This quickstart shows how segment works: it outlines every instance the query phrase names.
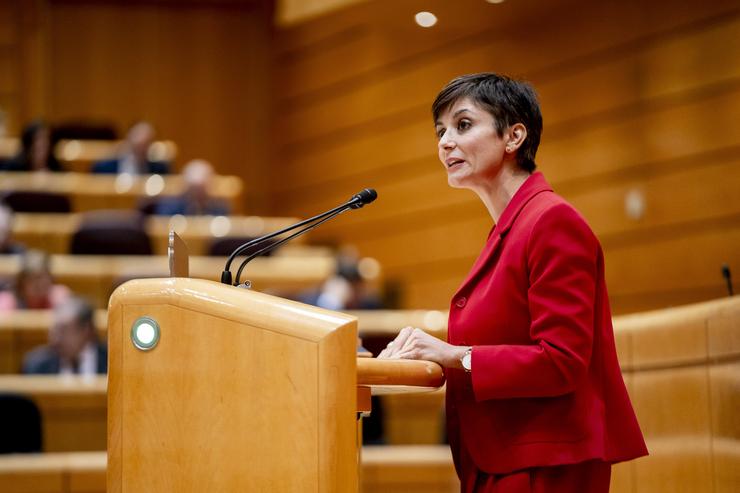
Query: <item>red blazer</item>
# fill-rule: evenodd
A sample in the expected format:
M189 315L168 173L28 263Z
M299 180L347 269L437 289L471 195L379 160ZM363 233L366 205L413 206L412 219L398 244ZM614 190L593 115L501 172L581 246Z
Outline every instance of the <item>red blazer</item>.
M540 173L535 173L520 187L489 236L487 244L451 302L448 335L450 344L472 346L472 372L447 370L447 407L448 435L459 474L461 449L465 448L479 470L502 475L523 468L569 464L595 459L614 463L648 454L619 369L604 275L604 260L600 244L579 212L554 193Z

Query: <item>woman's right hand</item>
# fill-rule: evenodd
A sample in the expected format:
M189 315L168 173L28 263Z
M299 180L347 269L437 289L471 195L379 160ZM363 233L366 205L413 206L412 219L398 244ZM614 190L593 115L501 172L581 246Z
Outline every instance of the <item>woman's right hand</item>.
M469 348L460 346L453 346L425 332L421 329L408 326L402 329L394 340L378 355L377 359L409 359L433 361L446 368L455 368L462 369L461 358Z

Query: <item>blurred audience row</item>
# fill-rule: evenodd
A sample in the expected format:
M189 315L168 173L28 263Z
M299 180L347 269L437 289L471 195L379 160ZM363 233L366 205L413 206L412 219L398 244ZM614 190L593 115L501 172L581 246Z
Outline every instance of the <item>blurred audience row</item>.
M170 170L170 163L151 159L150 149L156 138L155 128L148 122L142 121L136 123L130 127L117 155L105 160L94 163L91 169L93 173L113 174L118 173L141 174L168 174ZM54 154L54 147L58 138L52 135L52 130L49 125L42 121L38 120L27 125L22 132L20 149L14 157L0 162L0 171L20 171L24 172L41 171L49 171L56 172L64 170Z
M42 251L28 250L12 238L13 209L2 203L5 197L0 197L0 255L20 255L21 265L14 279L0 282L0 314L21 310L52 310L53 321L49 331L48 344L34 349L24 356L22 371L29 374L60 374L71 373L86 374L105 373L107 369L107 351L104 342L99 341L94 323L94 308L88 301L75 295L65 286L54 283L49 266L49 256ZM225 201L213 198L208 191L214 176L213 166L205 160L198 159L185 164L182 172L186 187L181 196L165 197L143 204L144 212L163 215L227 215L230 209ZM141 121L131 126L116 155L92 165L91 172L105 174L169 174L171 170L169 162L151 159L150 149L156 138L155 129L149 122ZM11 158L0 161L0 171L34 172L39 171L57 172L65 171L53 152L57 139L49 125L42 121L35 121L26 126L21 135L19 152Z
M0 197L0 255L19 255L21 264L15 279L0 281L0 314L21 310L52 310L53 321L49 331L48 343L26 354L22 367L24 373L75 373L86 374L105 373L107 368L107 352L104 342L98 340L91 304L64 286L54 283L47 253L27 249L12 238L13 209L7 194ZM384 306L376 287L368 283L366 279L377 276L377 272L368 276L354 248L344 248L338 252L336 274L314 289L296 296L300 301L333 310L374 309ZM214 167L206 161L198 159L189 162L181 169L186 188L180 196L158 198L140 205L141 212L163 215L229 215L229 206L225 201L212 197L209 191L214 177ZM91 172L113 174L167 174L171 172L170 163L151 159L150 149L156 137L154 127L147 122L138 122L131 127L117 155L92 165ZM65 170L52 152L56 143L51 128L43 122L37 121L28 125L23 131L20 150L14 157L0 162L0 171L41 171L56 172ZM370 265L370 271L378 266Z
M0 318L5 313L20 310L53 310L53 322L50 328L48 344L33 350L24 356L22 373L33 374L86 374L105 373L107 369L107 351L104 343L98 340L94 319L94 308L89 302L75 295L65 286L54 283L49 267L49 258L44 252L29 250L21 254L21 266L14 280L0 290ZM318 288L305 293L299 297L300 301L335 310L374 309L383 307L377 291L366 282L358 269L357 259L353 251L345 249L338 259L337 273Z

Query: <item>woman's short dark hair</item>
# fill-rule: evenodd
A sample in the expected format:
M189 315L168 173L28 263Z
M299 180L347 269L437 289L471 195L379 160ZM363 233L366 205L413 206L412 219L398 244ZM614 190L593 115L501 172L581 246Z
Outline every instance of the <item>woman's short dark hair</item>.
M479 73L461 76L450 81L439 93L432 105L433 121L438 121L440 114L459 100L467 97L486 110L493 116L498 134L502 136L505 129L516 123L522 123L527 128L527 136L517 153L517 163L523 169L531 173L536 168L535 157L539 145L542 128L542 117L536 93L530 84L493 73Z

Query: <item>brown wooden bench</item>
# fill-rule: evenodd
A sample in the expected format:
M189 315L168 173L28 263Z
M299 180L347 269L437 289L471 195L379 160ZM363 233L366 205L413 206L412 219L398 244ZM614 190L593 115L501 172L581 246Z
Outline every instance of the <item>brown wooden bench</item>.
M169 277L169 266L167 256L52 255L50 261L51 272L56 282L66 285L74 292L86 297L99 308L106 307L112 290L122 281L139 277ZM242 277L252 280L255 288L261 291L269 289L293 292L317 285L334 273L336 261L329 251L322 249L311 249L305 254L298 253L301 247L297 246L278 256L256 258L249 266ZM223 269L226 258L216 257L192 256L190 260L190 277L218 280ZM0 278L11 279L15 276L20 266L20 257L12 255L0 256ZM238 263L232 266L235 273Z
M199 256L208 255L211 243L215 240L223 238L248 237L254 238L283 228L299 221L297 218L246 216L173 216L152 216L145 219L145 229L151 240L153 252L158 255L167 255L169 230L175 230L187 244L190 255ZM36 248L52 254L68 254L72 236L82 223L83 214L79 213L62 214L48 213L18 213L14 215L12 235L14 239L29 248ZM286 246L289 252L290 247L303 242L306 237L299 237Z
M136 209L142 200L155 197L180 195L185 189L185 181L181 175L143 175L131 176L94 174L73 172L53 173L0 172L0 194L11 191L34 191L49 192L69 196L73 212L79 212L100 209ZM243 180L236 176L216 175L211 190L212 195L227 202L233 214L241 214L243 210Z

